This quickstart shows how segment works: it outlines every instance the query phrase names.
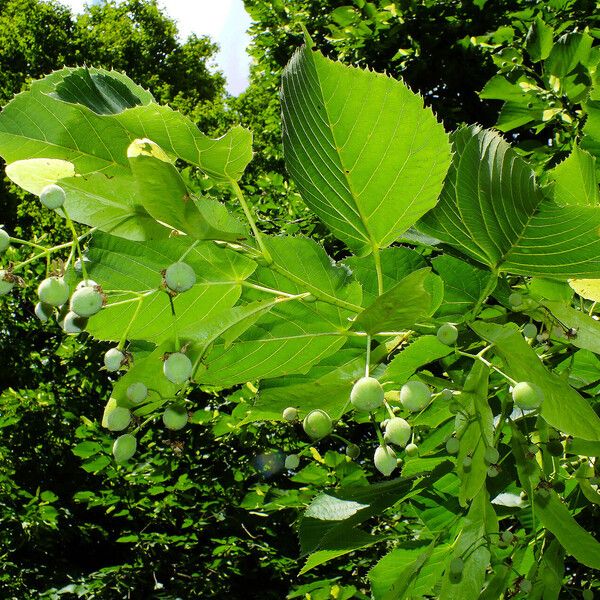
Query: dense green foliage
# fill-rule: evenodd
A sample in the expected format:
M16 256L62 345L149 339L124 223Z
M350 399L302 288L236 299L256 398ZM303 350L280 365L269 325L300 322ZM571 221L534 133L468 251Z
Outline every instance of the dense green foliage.
M216 336L216 365L189 391L190 425L180 431L162 429L179 405L149 404L139 415L156 419L138 434L137 454L128 466L113 464L110 437L98 424L101 399L126 370L106 377L101 353L119 340L133 314L105 310L89 321L92 334L112 343L99 348L89 338L60 338L51 322L42 328L32 319L36 284L45 276L44 264L33 263L19 272L27 284L2 300L1 459L12 466L3 474L0 522L7 551L0 582L15 597L38 597L73 580L62 592L88 597L246 597L249 588L281 599L293 587L296 598L365 598L367 573L386 548L391 551L368 575L376 598L389 596L389 585L407 576L397 565L420 564L427 554L424 576L413 576L411 594L427 594L427 575L447 563L447 577L433 595L453 593L452 586L468 580L491 555L495 570L486 598L508 587L526 594L530 579L536 583L533 597L557 597L563 579L573 593L591 583L598 549L573 524L592 530L597 517L593 467L573 464L577 456L595 455L594 417L577 398L590 400L597 411L595 324L570 305L574 293L565 285L538 276L597 276L595 241L583 231L569 241L562 227L548 228L546 235L564 246L562 260L527 261L528 228L506 234L509 220L502 223L503 233L453 229L440 208L460 201L446 185L437 207L417 226L455 249L416 245L420 255L397 245L382 251L385 291L405 302L409 289L415 303L393 320L383 302L378 306L375 264L368 257L348 257L348 250L326 230L359 252L387 245L436 203L437 192L420 198L419 210L393 226L367 204L372 219L357 223L349 210L341 221L322 206L341 208L328 189L352 199L352 187L337 189L325 173L334 157L325 157L317 170L324 199L313 200L315 182L303 180L302 122L309 111L300 96L284 95L288 168L296 185L289 183L283 167L278 92L281 70L302 40L299 25L304 23L322 48L344 60L403 76L451 129L462 122L496 123L495 97L508 102L499 120L545 181L552 182L556 222L596 215L594 91L588 102L598 63L597 33L588 2L554 2L528 6L426 2L351 6L330 3L246 3L255 19L253 86L223 113L222 80L196 65L215 50L204 40L174 42L174 28L151 3L130 2L128 10L109 4L73 21L65 11L43 3L6 3L1 16L12 15L24 32L7 45L6 100L31 79L63 64L87 62L123 70L155 96L190 115L203 131L223 132L239 118L253 129L257 154L240 183L250 202L259 209L259 227L326 239L327 249L346 263L362 286L322 267L329 259L308 242L265 238L266 249L284 271L270 276L264 265L252 276L247 259L256 259L256 248L227 266L237 279L296 295L304 290L318 300L301 315L286 301L280 307L247 289L238 305L235 288L211 271L220 254L202 243L190 257L200 282L173 300L179 315L188 293L206 307L219 302L239 328L223 339ZM469 445L489 434L468 426L461 438L455 465L461 482L447 473L455 411L491 418L476 392L488 375L475 367L466 379L473 359L456 354L417 325L414 341L387 364L387 386L400 387L415 372L438 393L435 413L402 413L420 435L419 446L395 449L406 461L402 475L430 472L411 493L417 500L396 503L405 496L405 480L373 489L373 437L362 415L349 413L335 430L343 439L326 439L313 449L299 429L260 423L280 419L292 393L303 419L310 408L328 409L336 420L348 399L352 381L364 374L364 342L349 345L307 372L253 386L265 374L245 359L255 320L267 332L280 318L315 322L323 354L338 347L318 319L344 327L340 319L364 306L355 330L378 333L382 319L390 329L411 327L434 312L436 324L459 323L459 348L473 352L480 338L496 344L495 367L507 370L509 377L530 377L519 366L533 360L520 335L503 324L540 325L541 337L527 336L547 367L561 373L562 381L545 370L539 380L569 398L576 417L558 409L558 396L546 386L543 417L515 420L516 428L496 430L494 442L502 454L500 470L486 453ZM124 237L160 239L161 256L147 263L155 273L144 288L117 287L124 284L96 265L91 276L112 290L144 290L160 285L160 270L180 258L183 240L168 240L154 218L192 236L231 241L247 234L239 209L229 218L216 204L198 218L193 202L173 212L178 191L224 200L231 177L220 173L221 154L196 163L190 153L177 155L197 167L178 173L160 155L166 140L131 145L120 178L127 169L159 189L144 189L145 221L118 231ZM520 187L502 179L498 195L513 223L539 217L536 206L515 207L511 198L538 194L525 181L528 169L492 135L477 129L462 129L453 139L455 157L468 161L495 144L501 148L492 156L525 175ZM28 195L7 229L29 239L50 231L52 244L71 239L60 219L39 210ZM535 500L536 510L492 507L479 492L486 475L490 495L506 489L514 498L518 482ZM124 241L97 236L87 251L101 265L114 252L121 261L140 251ZM287 354L266 344L267 376L305 370L315 362L307 348L293 366L279 367ZM560 60L537 54L536 32L555 28L554 40L587 24L591 29L552 46L561 50ZM471 542L496 527L494 511L520 542L489 545L470 554ZM289 530L298 510L321 492L299 525L303 555L311 554L299 580L296 544ZM505 378L491 372L490 410L505 410L508 396ZM135 339L158 341L159 354L180 349L166 346L150 319L129 331ZM91 226L99 224L85 211L77 212L77 195L87 190L73 182L67 188L70 215ZM374 528L351 527L345 547L330 547L348 521L355 526L379 512ZM204 334L215 335L210 321L182 319L177 328L187 336L194 327ZM372 350L378 378L395 342L381 343ZM312 277L299 288L288 281L296 263L305 265ZM243 130L233 130L241 150L235 180L249 157ZM288 478L282 452L301 456L299 470ZM550 532L537 550L533 529L538 518ZM12 170L11 177L39 194L30 174ZM439 277L426 278L420 268L430 264L445 284L445 298L441 305ZM446 142L441 128L427 122L438 151ZM450 538L434 548L436 526L450 530ZM18 262L30 254L13 246L4 259ZM461 531L456 552L466 556L449 556L445 544ZM327 311L325 297L342 299L344 310ZM441 388L463 389L457 407ZM53 21L52 36L36 34L36 25ZM506 273L494 289L484 270ZM486 221L494 207L472 193L484 206L478 219ZM510 288L521 290L515 313L509 301ZM133 343L134 366L148 355ZM374 545L366 553L336 558L358 547ZM58 62L46 65L46 40ZM117 382L114 395L120 403L127 386ZM21 22L15 17L17 7L30 6ZM356 455L352 440L364 453L357 462L345 458ZM296 188L323 221L302 205ZM357 504L373 504L352 520ZM124 383L139 379L134 368L124 376ZM315 381L328 396L314 398ZM477 314L487 322L467 328ZM519 113L520 120L506 123L506 114ZM532 455L543 471L530 471ZM481 171L497 186L498 174ZM154 297L142 309L152 316ZM483 103L476 94L489 82ZM322 130L320 142L338 134ZM510 554L516 574L503 563ZM569 160L553 171L552 166L569 154ZM592 298L583 281L577 291ZM133 86L142 104L150 100ZM425 532L415 544L416 525ZM218 296L209 283L220 280ZM427 431L442 426L438 437Z

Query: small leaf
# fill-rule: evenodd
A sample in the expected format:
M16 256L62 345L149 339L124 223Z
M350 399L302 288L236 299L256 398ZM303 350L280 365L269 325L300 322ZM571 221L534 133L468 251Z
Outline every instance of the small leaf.
M600 195L596 173L596 158L575 145L570 155L561 163L554 168L549 174L554 183L554 198L558 205L571 205L598 206L600 199Z

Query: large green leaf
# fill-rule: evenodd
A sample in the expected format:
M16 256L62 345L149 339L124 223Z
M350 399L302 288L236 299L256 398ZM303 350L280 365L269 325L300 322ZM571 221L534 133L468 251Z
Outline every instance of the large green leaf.
M586 313L566 305L562 302L557 302L545 301L543 304L557 320L565 326L575 330L575 334L569 338L570 343L577 347L592 351L597 354L600 354L600 323Z
M449 147L446 134L429 108L424 108L422 98L412 92L402 83L384 75L349 67L327 59L313 48L303 47L295 53L283 74L282 86L283 138L286 164L306 203L354 252L362 253L374 248L387 247L436 203L449 162Z
M543 390L544 400L541 406L541 414L549 424L572 436L595 441L600 440L600 419L585 399L572 388L565 380L546 368L538 356L527 343L516 325L510 323L503 326L490 323L476 322L471 326L478 335L494 345L494 350L504 361L507 375L518 381L529 381L535 383Z
M421 220L419 226L424 232L460 249L464 253L496 270L525 275L542 275L558 277L600 277L600 238L597 234L600 223L600 207L573 205L560 206L545 198L535 181L533 171L510 147L500 136L490 131L483 131L476 126L459 130L453 137L455 156L438 205Z
M596 159L586 151L574 146L571 154L551 171L550 175L554 181L554 197L557 204L567 205L598 206L600 198L596 173Z

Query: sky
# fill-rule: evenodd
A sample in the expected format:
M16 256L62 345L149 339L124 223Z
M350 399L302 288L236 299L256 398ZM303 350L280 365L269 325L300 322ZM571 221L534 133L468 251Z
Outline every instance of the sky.
M233 95L241 93L248 85L250 59L244 50L251 40L245 32L250 24L250 18L243 7L243 0L159 0L159 4L171 18L177 22L181 38L184 39L192 33L209 36L221 46L216 58L217 67L224 72L227 79L227 91ZM75 12L82 12L84 4L93 4L94 0L61 0L61 3L71 7Z

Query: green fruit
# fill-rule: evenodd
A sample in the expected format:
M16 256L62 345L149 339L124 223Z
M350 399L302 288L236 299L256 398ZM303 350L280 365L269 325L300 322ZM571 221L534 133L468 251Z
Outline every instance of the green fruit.
M185 382L191 377L193 369L192 363L186 355L180 352L175 352L168 356L163 365L163 373L168 380L177 385L183 384Z
M45 304L39 301L35 306L34 310L35 314L42 323L45 323L53 314L53 307Z
M288 407L283 411L282 415L284 420L289 421L295 421L298 417L298 410L294 407Z
M10 237L9 235L4 229L0 228L0 253L2 253L6 251L10 244Z
M116 439L113 444L112 452L116 462L121 463L127 462L135 454L137 447L137 442L135 437L131 434L123 434Z
M558 457L563 456L564 450L562 443L558 440L550 440L546 445L546 449L549 454L553 456Z
M137 404L145 400L148 394L148 390L145 384L140 382L136 382L129 385L126 391L126 395L129 400L134 403Z
M400 401L404 408L412 412L416 412L425 408L431 400L431 393L428 387L424 383L414 380L408 382L402 386L400 393Z
M437 331L436 336L439 341L444 344L450 346L454 344L457 340L458 336L458 329L452 324L447 323L440 326Z
M528 323L524 325L523 329L523 333L524 337L531 339L535 338L538 334L538 330L535 324L531 323Z
M196 275L192 267L185 263L181 262L177 262L168 267L165 272L165 282L168 288L173 291L179 293L189 290L196 282Z
M536 384L525 381L521 381L514 386L512 392L512 397L515 404L520 408L524 410L536 409L540 406L544 398L543 391Z
M561 494L565 491L566 487L564 482L559 480L554 482L553 483L553 488L557 493Z
M514 537L513 533L507 530L506 530L502 532L501 537L502 542L503 542L508 545L512 543L514 538Z
M464 562L462 558L457 557L452 559L449 566L449 570L452 575L457 576L463 573L464 567Z
M13 276L7 271L3 269L0 269L0 296L6 295L11 291L14 286L15 281Z
M70 311L66 313L66 314L61 324L63 331L68 334L76 334L80 333L84 330L87 325L88 319L80 316L74 312Z
M411 428L408 422L402 418L394 417L389 419L385 427L384 438L386 442L395 444L404 447L410 438L411 434Z
M69 286L62 277L53 277L55 276L44 279L38 286L38 294L40 301L47 305L56 306L60 306L64 304L68 301L70 292Z
M348 444L346 448L346 454L349 458L354 460L360 456L360 448L358 445L354 444Z
M299 455L293 454L286 456L284 464L286 469L291 470L296 470L300 463Z
M78 283L75 289L79 290L86 287L90 287L94 288L99 287L98 283L91 279L86 279L79 282Z
M81 317L89 317L95 315L102 309L104 302L104 297L97 287L82 287L74 292L71 298L70 305L70 310Z
M356 382L353 387L350 396L350 400L354 408L360 411L371 412L383 404L384 398L384 392L382 387L377 379L370 377L363 377Z
M45 187L44 187L40 194L40 200L43 205L50 209L56 209L62 206L66 199L66 195L62 187L55 184L51 184Z
M303 424L303 428L306 434L313 440L320 439L330 434L333 428L331 419L325 411L317 409L308 413L304 419Z
M440 393L440 399L446 401L450 401L453 397L453 391L447 388L444 388Z
M111 348L105 353L104 358L104 364L107 371L112 372L116 372L121 367L125 360L125 355L117 348Z
M467 456L463 459L462 466L462 467L464 471L468 471L471 469L472 465L472 457L468 456Z
M585 600L594 600L594 595L593 591L589 589L585 589L582 593L582 599Z
M395 469L398 463L396 455L390 446L379 446L374 453L374 464L378 471L385 476L389 476Z
M417 456L419 451L417 445L413 443L410 443L406 446L405 451L407 455L407 456L412 457Z
M462 408L462 404L458 401L453 401L449 404L448 408L451 414L456 414L460 412Z
M530 581L526 579L522 579L519 584L519 590L525 594L529 594L532 590L533 586L531 582Z
M458 454L460 447L460 443L458 439L454 437L452 437L447 440L446 445L446 450L449 454L454 455Z
M168 429L175 430L180 430L188 423L188 413L185 405L181 404L169 406L164 412L162 418L164 424Z
M523 303L523 299L522 294L521 294L517 292L514 292L509 295L508 301L509 299L509 304L514 308L520 307Z
M487 476L491 478L497 477L500 471L500 470L498 466L494 464L493 464L488 467L487 472Z
M489 464L494 465L498 463L500 455L497 449L493 447L487 447L484 456L484 460Z
M131 420L131 413L128 408L117 406L109 413L106 417L107 428L112 431L120 431L125 429L128 427Z

